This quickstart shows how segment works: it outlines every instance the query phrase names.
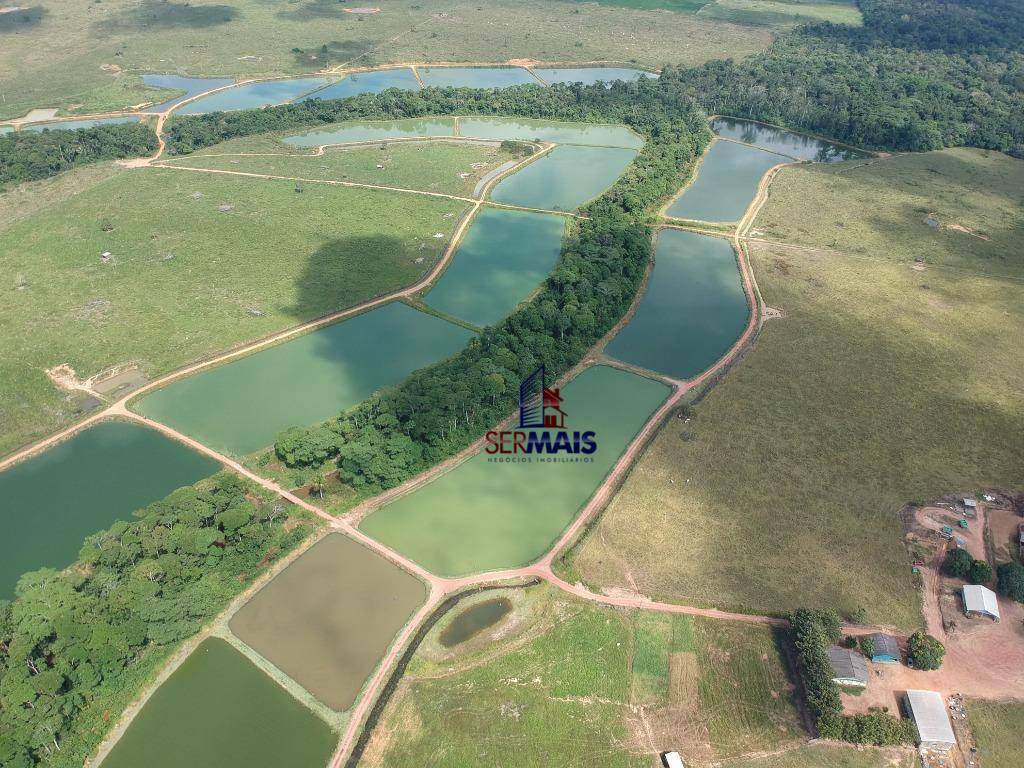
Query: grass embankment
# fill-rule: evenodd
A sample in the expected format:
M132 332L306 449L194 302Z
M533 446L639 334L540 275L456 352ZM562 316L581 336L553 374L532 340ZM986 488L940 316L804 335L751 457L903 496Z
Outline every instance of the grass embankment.
M1024 703L1001 703L973 701L968 704L969 721L978 751L979 762L986 768L1014 768L1020 764L1021 734L1024 730Z
M430 764L481 765L650 766L657 750L681 748L689 765L705 765L721 759L798 742L802 738L784 667L769 628L604 609L541 587L508 593L515 611L492 628L449 651L436 642L450 618L446 617L428 635L384 714L364 758L365 765L409 766Z
M783 309L784 319L768 323L749 356L697 405L692 420L672 419L649 448L592 533L571 556L572 576L597 587L636 585L640 591L662 600L759 612L785 612L801 605L832 606L848 614L864 607L867 620L910 628L921 624L919 600L896 513L905 503L960 489L1024 483L1024 372L1019 365L1019 340L1024 332L1024 282L1014 279L976 275L963 267L990 271L998 256L978 249L988 243L949 228L934 235L942 247L932 247L918 209L941 211L946 198L967 202L958 219L972 225L988 176L980 168L1021 179L1024 164L1008 158L959 151L892 160L903 165L903 184L916 190L918 204L897 209L878 204L892 193L898 171L880 162L853 172L836 168L786 169L756 227L777 233L777 226L761 222L793 221L813 233L832 216L869 240L867 252L812 251L763 246L753 248L753 268L766 304ZM1000 206L983 223L994 244L1018 239L1022 208L994 183L989 201ZM958 266L917 268L892 256L914 252L907 240L922 235L920 251ZM830 199L815 185L799 187L787 177L838 178ZM850 173L857 175L863 201L847 192ZM938 163L957 172L940 175L929 169Z
M372 145L346 148L328 148L323 155L310 155L308 149L301 155L278 148L280 154L248 156L218 155L215 147L206 152L206 156L189 156L169 160L169 164L229 171L321 180L347 181L464 196L470 196L482 176L515 156L499 149L497 145L465 142L437 141L423 141Z
M69 0L59 3L28 3L30 11L0 15L0 71L5 72L0 118L16 117L35 107L60 107L86 113L164 100L171 92L146 89L137 73L174 71L246 79L255 77L305 73L337 65L367 66L408 61L501 61L522 56L554 61L620 61L660 68L666 61L696 65L711 58L744 57L766 47L771 41L770 30L696 18L691 13L668 13L618 7L589 7L584 14L575 3L553 3L540 0L451 0L440 15L435 7L420 0L393 0L379 14L365 15L346 13L337 3L307 0L292 4L267 3L260 0L233 0L229 5L127 0Z
M7 275L8 298L0 308L0 346L7 351L0 364L0 455L75 419L75 406L48 381L43 369L68 362L83 379L119 362L133 361L152 377L194 360L414 282L435 263L466 206L461 202L382 191L310 184L298 195L292 182L241 178L163 169L111 172L89 169L11 193L13 202L0 204L14 213L0 224L0 273ZM105 250L113 254L107 264L100 257Z

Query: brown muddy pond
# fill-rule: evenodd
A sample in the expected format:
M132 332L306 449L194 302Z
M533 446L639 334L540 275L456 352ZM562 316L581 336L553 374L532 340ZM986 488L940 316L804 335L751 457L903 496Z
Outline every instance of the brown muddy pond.
M512 610L512 602L507 598L502 597L485 601L472 606L459 613L442 632L439 639L442 646L449 648L464 642L480 632L495 625Z
M334 533L325 537L282 571L230 619L230 631L334 710L348 710L366 680L406 621L426 599L427 589L421 581L345 535Z

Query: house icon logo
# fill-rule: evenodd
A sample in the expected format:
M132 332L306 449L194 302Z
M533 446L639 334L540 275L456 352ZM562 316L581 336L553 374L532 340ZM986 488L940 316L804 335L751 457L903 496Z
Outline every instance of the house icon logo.
M520 429L541 428L561 430L565 428L565 420L566 414L562 408L563 398L559 388L546 387L545 374L545 367L542 365L520 384L520 412L519 425Z

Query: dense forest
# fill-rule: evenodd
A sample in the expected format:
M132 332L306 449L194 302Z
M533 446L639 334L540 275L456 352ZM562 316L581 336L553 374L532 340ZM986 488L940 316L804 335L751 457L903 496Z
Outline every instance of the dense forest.
M865 26L853 27L825 23L803 27L781 36L766 52L740 62L717 61L689 70L668 69L662 77L697 99L708 112L751 118L814 132L869 149L920 151L963 145L1002 150L1024 158L1024 4L1014 0L859 0Z
M157 138L152 128L141 123L122 123L75 130L48 129L41 131L19 131L0 135L0 189L8 185L49 177L83 164L104 160L141 156L154 153L158 147Z
M134 521L119 523L86 539L77 562L62 573L47 568L22 576L12 602L0 601L0 765L9 768L29 768L38 764L80 766L106 730L111 713L115 719L172 645L192 635L281 554L295 547L313 528L301 518L291 519L282 503L261 499L247 481L225 472L195 487L186 487L140 511Z

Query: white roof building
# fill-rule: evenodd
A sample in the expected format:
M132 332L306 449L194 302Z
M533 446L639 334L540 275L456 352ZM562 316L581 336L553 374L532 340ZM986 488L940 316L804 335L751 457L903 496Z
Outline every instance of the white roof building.
M685 768L684 762L678 752L670 751L662 754L662 760L666 768Z
M905 697L906 706L910 715L915 721L920 737L921 746L938 751L947 751L956 744L956 738L949 719L942 696L938 692L921 690L907 690Z
M982 585L964 585L963 590L963 596L965 613L986 616L996 620L1001 619L996 595L993 591Z

